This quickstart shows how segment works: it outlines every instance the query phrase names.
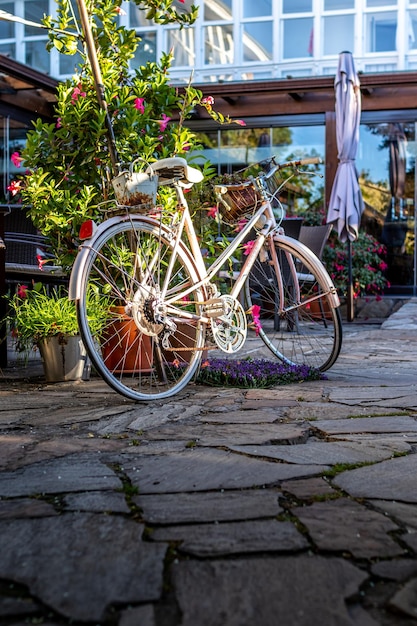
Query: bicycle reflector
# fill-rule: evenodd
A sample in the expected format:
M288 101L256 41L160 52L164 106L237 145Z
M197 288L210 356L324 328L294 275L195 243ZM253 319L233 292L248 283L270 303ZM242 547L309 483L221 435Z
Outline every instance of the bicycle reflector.
M97 227L95 223L92 219L85 221L81 226L79 233L79 238L82 240L90 239L95 233L97 229Z

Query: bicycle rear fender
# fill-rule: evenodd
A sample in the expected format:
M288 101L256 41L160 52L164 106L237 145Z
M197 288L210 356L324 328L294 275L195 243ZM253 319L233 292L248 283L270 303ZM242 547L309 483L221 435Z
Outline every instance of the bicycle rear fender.
M298 240L292 238L285 235L275 234L274 236L274 240L279 241L285 245L291 253L297 254L298 253L302 253L316 268L321 281L326 285L329 292L329 297L330 305L334 308L340 307L340 300L335 287L324 265L312 251L304 244Z
M138 221L150 223L162 230L166 230L164 226L157 222L152 218L142 215L128 215L124 216L116 216L105 221L98 226L92 236L81 244L71 272L69 284L69 300L79 300L81 293L81 280L84 273L90 251L94 249L98 240L100 240L104 233L116 223L125 222L129 222L133 223Z

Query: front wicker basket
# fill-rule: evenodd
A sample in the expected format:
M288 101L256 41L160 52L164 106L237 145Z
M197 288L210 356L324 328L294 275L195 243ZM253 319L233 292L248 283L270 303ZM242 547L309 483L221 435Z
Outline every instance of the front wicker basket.
M235 224L244 217L252 213L258 208L262 201L261 195L251 181L246 181L238 184L224 185L215 185L214 189L215 194L219 201L219 211L222 218L226 223Z

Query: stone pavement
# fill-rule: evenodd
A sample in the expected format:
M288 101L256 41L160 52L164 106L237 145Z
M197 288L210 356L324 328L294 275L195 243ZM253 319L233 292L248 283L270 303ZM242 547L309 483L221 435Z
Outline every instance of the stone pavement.
M410 626L417 623L417 301L411 300L381 324L344 324L345 336L342 354L324 381L294 384L267 390L222 389L190 385L183 393L162 402L135 404L114 393L100 380L52 385L44 383L38 366L3 371L0 381L0 626L30 624L88 626ZM245 351L256 354L257 339L249 339Z

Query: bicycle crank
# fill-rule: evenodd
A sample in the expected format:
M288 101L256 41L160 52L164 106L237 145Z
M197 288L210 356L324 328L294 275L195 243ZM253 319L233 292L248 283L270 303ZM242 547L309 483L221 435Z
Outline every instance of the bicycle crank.
M211 319L211 327L214 340L219 349L230 354L239 351L246 339L247 331L247 321L244 309L238 300L228 295L222 295L218 298L222 301L222 314L218 317Z

